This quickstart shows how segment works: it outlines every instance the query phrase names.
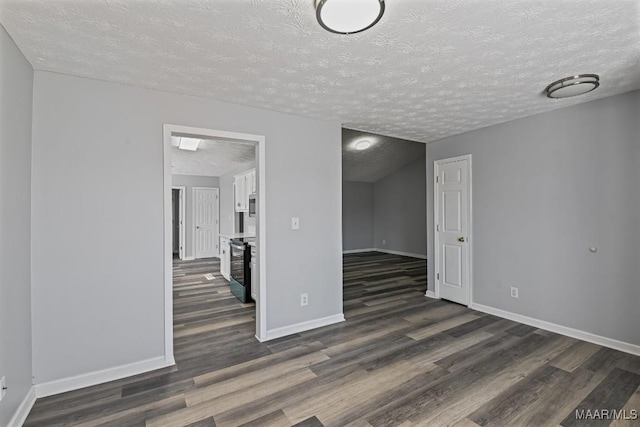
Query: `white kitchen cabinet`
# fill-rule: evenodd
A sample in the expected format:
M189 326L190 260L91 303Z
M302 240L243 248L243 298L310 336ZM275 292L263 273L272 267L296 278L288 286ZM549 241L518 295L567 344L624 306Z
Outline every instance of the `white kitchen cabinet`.
M225 237L220 237L220 268L221 274L228 282L230 279L230 248L229 244L231 240Z
M253 169L234 176L234 207L236 212L248 212L248 205L249 195L256 191L256 180L255 169Z

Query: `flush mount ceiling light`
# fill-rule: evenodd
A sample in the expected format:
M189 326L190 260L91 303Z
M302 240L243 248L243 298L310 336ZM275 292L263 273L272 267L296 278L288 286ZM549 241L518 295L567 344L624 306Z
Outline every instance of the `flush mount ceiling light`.
M364 31L375 25L382 18L385 8L384 0L316 0L316 16L319 23L322 27L328 31L339 34L352 34Z
M547 97L557 99L562 98L566 98L584 94L594 90L599 86L599 76L596 74L582 74L561 79L552 83L544 89Z
M178 147L179 149L191 151L196 151L199 145L200 141L200 139L191 138L187 138L182 137L180 140Z
M355 148L360 151L365 150L371 147L371 143L369 140L365 139L360 141L355 144Z

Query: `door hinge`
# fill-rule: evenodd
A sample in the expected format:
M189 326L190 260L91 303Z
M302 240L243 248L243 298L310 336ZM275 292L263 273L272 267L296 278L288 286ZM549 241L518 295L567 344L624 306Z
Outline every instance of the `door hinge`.
M437 280L440 280L440 275L441 274L437 273Z
M439 176L436 176L436 183L440 182L439 181Z
M436 231L440 231L439 226L439 224L437 224L436 227Z

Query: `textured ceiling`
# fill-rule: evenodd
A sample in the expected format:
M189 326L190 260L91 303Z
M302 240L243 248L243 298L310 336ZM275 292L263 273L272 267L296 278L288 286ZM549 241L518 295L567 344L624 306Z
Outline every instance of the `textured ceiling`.
M640 3L636 0L388 0L385 14L379 24L364 33L346 36L333 34L322 29L315 20L313 0L0 0L0 19L34 68L233 102L322 119L336 120L351 128L425 142L501 122L640 88ZM577 73L600 73L602 87L584 96L560 101L543 98L541 92L549 82Z
M426 147L424 143L410 141L347 129L342 129L342 155L343 181L375 182L407 165L425 157ZM371 142L371 147L365 150L359 151L354 147L358 142L365 139Z
M251 144L225 141L201 139L197 151L190 151L177 148L180 139L172 136L171 162L172 164L172 174L208 176L218 177L226 174L232 172L253 167L255 158L255 146Z

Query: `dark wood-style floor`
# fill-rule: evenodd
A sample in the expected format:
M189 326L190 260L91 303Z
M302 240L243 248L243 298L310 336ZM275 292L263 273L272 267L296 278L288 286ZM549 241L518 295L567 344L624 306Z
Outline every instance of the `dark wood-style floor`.
M605 426L611 422L575 420L575 409L610 409L640 410L640 358L489 315L459 305L425 297L426 261L386 254L370 253L344 256L344 305L347 322L260 344L254 337L254 305L239 303L229 292L227 281L220 277L218 261L175 262L175 367L38 400L25 426L342 426L540 426ZM638 425L638 421L612 423L613 426ZM214 281L205 280L204 273L214 273Z

